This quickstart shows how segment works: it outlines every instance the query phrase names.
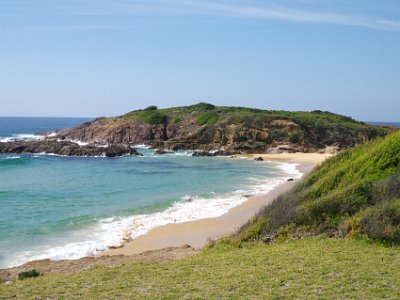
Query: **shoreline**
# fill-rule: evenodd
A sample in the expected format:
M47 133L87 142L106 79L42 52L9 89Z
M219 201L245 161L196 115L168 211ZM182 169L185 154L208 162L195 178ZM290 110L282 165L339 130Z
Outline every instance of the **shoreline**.
M137 237L123 244L121 247L110 249L96 255L96 257L102 257L119 255L128 256L142 253L146 251L150 251L173 247L179 247L187 245L196 249L200 249L207 245L210 240L215 240L234 233L237 230L256 214L261 208L270 204L280 195L290 190L293 186L313 169L326 159L332 156L332 154L308 153L283 153L279 154L251 154L234 156L240 158L252 159L261 157L266 161L276 161L297 164L296 169L303 174L301 178L294 181L284 182L265 194L257 195L248 197L245 202L232 208L224 215L212 218L207 218L186 222L169 224L154 228L145 234Z
M239 205L232 208L222 216L207 218L186 222L169 224L154 228L145 234L125 243L121 247L107 250L94 256L87 256L79 259L67 260L33 260L12 268L0 269L0 278L7 279L14 278L18 272L29 270L33 266L42 273L68 273L71 266L80 269L84 269L93 265L102 264L111 260L111 264L115 265L131 260L146 258L153 260L159 260L153 257L166 256L183 257L197 253L197 249L203 248L211 240L232 234L256 214L261 208L270 204L279 195L288 191L300 180L324 160L332 155L313 153L285 153L283 154L251 154L235 156L235 159L252 159L261 157L266 161L276 161L297 164L296 168L304 175L294 181L284 182L265 194L246 197L246 201Z

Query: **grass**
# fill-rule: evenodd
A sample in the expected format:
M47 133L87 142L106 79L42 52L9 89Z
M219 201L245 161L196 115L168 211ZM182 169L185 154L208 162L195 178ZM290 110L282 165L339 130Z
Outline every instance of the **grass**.
M352 149L343 152L329 160L309 174L305 179L292 190L264 209L256 217L243 227L235 238L241 241L268 240L290 236L296 237L323 234L327 234L342 237L362 236L390 244L400 244L400 132L396 132L384 138L379 138Z
M209 249L193 257L161 264L155 263L132 263L117 267L99 267L70 275L48 275L0 285L0 299L14 298L19 299L348 299L352 298L363 299L375 299L379 298L398 299L400 295L400 252L398 248L368 243L367 241L331 239L319 237L268 244L245 244L241 249L220 244L217 248Z

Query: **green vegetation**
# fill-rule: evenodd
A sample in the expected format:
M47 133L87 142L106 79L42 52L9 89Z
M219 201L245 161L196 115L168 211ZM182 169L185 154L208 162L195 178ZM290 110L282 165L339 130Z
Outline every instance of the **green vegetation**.
M365 128L366 124L354 120L348 117L327 112L316 111L310 112L294 112L284 111L264 110L241 107L221 107L202 102L197 104L189 106L168 108L164 109L159 109L155 106L150 106L142 110L133 111L121 117L124 120L148 122L149 116L155 113L168 117L168 120L173 120L178 116L182 122L188 119L195 118L202 122L210 115L220 123L235 124L239 123L257 126L262 126L278 119L289 120L303 126L309 127L310 130L323 130L327 128L334 127L339 131L353 129ZM385 130L381 128L375 130Z
M322 234L341 237L364 237L389 244L400 244L400 132L396 132L384 138L380 138L344 152L329 160L315 170L291 191L266 208L240 230L236 236L231 238L237 241L231 243L259 240L268 241L278 238L299 237Z
M158 125L166 124L168 119L168 116L157 109L145 109L147 110L139 111L136 115L137 119L149 124Z
M31 270L19 273L18 275L18 279L23 280L23 279L32 278L40 276L40 273L35 269L31 269Z
M267 244L246 245L240 248L226 246L207 250L193 257L164 263L130 263L117 267L98 267L70 275L47 275L21 281L16 281L9 285L0 283L0 298L35 299L337 299L372 299L383 298L398 299L400 295L400 271L398 267L400 260L399 248L390 248L366 242L321 238L308 239Z
M150 106L142 110L137 110L112 120L116 125L125 124L145 123L154 125L197 126L214 128L218 126L225 128L231 125L241 126L247 130L258 130L254 137L255 141L263 145L277 141L284 143L290 143L317 148L323 148L328 145L345 145L349 147L365 140L385 135L394 129L370 125L356 121L349 117L321 111L305 112L297 112L266 110L238 107L217 106L202 102L194 105L159 109L155 106ZM211 129L208 136L197 136L207 142L214 134Z
M133 262L115 267L97 267L69 275L48 275L7 283L0 283L0 298L35 299L205 299L321 299L343 298L372 299L382 298L400 299L400 291L400 202L400 132L396 131L384 138L378 138L341 153L318 167L294 188L264 209L238 231L235 235L210 244L207 248L193 257L161 263ZM204 102L193 106L167 109L149 109L132 112L124 116L124 120L147 122L151 124L166 124L170 119L175 125L194 119L205 133L215 124L237 122L253 127L271 124L271 133L281 138L300 140L306 135L316 131L328 132L334 140L346 134L355 135L368 130L379 136L386 128L370 127L346 117L320 111L310 113L265 111L246 108L216 107ZM286 132L279 128L281 120L293 122L303 130Z
M213 110L217 107L213 104L202 102L199 103L194 105L189 106L189 109L194 111L198 111L198 110L202 111Z
M197 117L197 123L201 125L207 124L208 125L212 125L216 124L219 118L219 114L215 112L207 112L202 114Z
M157 106L153 105L149 106L143 110L146 110L144 111L152 110L156 110L159 108Z

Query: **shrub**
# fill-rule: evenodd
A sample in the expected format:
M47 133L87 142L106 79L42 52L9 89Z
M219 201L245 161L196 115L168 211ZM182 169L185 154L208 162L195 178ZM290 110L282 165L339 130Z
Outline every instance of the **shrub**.
M141 120L145 122L150 124L157 125L166 124L168 120L168 116L164 114L163 114L157 110L149 110L145 111L141 111L139 115L138 115Z
M215 105L208 103L204 102L200 102L200 103L190 106L190 109L195 110L203 110L208 111L206 110L211 110L215 109Z
M18 273L18 279L22 280L28 278L32 278L40 276L40 273L35 269L31 269L31 270Z
M290 133L289 136L289 141L292 143L299 143L301 140L302 135L301 132L293 132L295 133Z
M173 119L172 123L175 124L180 123L182 120L183 119L179 116L177 116Z
M280 130L276 129L278 130L272 130L270 133L271 138L275 140L281 140L286 138L287 137L287 133L285 131L281 130Z
M208 125L212 125L216 124L219 119L219 114L215 112L207 112L202 114L197 117L197 123L201 125L207 124Z
M157 106L153 105L149 106L148 107L143 110L145 111L156 110L159 108Z
M148 122L151 124L158 125L167 123L167 116L160 113L155 113L157 114L152 114L149 118Z

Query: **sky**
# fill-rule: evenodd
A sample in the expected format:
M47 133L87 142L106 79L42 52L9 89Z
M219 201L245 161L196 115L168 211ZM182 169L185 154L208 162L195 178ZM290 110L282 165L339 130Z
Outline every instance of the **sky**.
M0 116L59 116L82 117L113 116L156 104L159 108L207 102L217 105L240 106L279 110L306 111L320 109L342 114L364 121L400 121L400 1L396 0L216 0L212 1L158 0L0 0Z

